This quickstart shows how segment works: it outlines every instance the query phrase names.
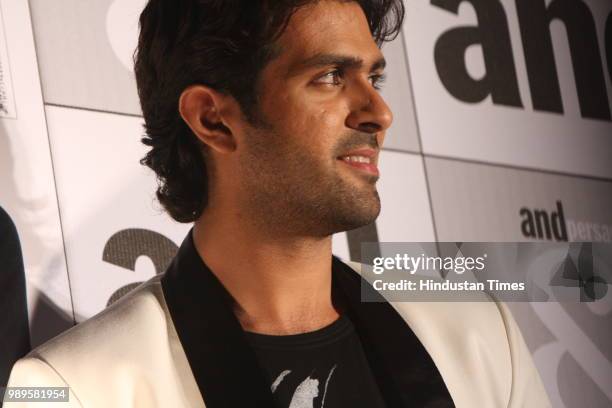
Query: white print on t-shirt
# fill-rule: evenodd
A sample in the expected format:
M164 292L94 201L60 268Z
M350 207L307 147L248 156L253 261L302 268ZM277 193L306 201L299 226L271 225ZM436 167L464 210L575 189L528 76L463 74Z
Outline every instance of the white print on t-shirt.
M319 394L319 381L308 376L297 386L293 394L290 404L288 408L314 408L314 400ZM271 385L271 392L274 393L278 386L289 373L291 373L291 370L283 370ZM334 365L330 371L325 382L321 404L321 408L324 408L325 398L329 381L337 365Z

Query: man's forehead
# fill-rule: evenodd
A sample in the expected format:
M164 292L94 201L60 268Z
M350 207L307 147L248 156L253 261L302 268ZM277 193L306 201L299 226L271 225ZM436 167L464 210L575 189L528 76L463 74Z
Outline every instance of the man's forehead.
M283 34L278 41L279 50L292 70L344 60L348 63L352 61L354 66L360 64L369 67L376 64L380 67L384 67L384 59L372 36L365 14L357 2L323 0L300 8L291 18Z
M355 22L356 19L360 18L367 22L365 15L361 6L357 1L341 0L321 0L310 2L298 8L291 17L286 31L297 33L322 32L319 30L335 30L340 29ZM317 30L311 30L313 26L317 26Z

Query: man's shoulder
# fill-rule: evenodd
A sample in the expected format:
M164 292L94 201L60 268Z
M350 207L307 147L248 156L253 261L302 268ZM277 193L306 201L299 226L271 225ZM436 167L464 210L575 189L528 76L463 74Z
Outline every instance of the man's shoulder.
M457 406L474 406L479 404L473 400L475 394L474 389L495 391L486 396L496 400L496 405L511 406L519 405L545 407L550 406L546 393L520 330L507 305L504 302L494 299L486 291L471 295L470 301L425 302L419 301L389 302L416 335L432 357L450 391ZM360 275L364 265L358 262L344 262Z
M10 386L70 386L71 406L105 407L123 405L127 401L138 401L138 406L204 406L183 351L163 296L160 274L139 286L103 311L38 347L14 365L9 382Z
M145 354L159 348L161 341L167 341L169 315L165 304L159 275L142 284L101 312L34 349L28 356L41 359L61 372L63 367L72 368L80 362L86 362L88 367L95 367L96 359L107 368L112 361L121 361L117 356L125 356L127 360L145 358Z

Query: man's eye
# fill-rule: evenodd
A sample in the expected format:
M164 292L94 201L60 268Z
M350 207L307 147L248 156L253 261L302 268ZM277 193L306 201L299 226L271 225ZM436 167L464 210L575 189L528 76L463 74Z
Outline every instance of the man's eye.
M386 75L384 74L376 74L370 76L370 80L373 86L376 90L380 90L386 79Z
M318 83L332 85L336 86L341 84L341 79L342 81L343 76L341 71L336 69L337 70L331 71L319 77L316 81Z

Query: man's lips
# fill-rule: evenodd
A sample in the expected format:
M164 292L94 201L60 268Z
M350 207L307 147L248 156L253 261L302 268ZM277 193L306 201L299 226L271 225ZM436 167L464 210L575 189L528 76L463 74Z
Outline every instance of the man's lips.
M378 176L379 172L377 166L378 151L373 149L365 148L363 149L353 150L338 157L337 159L349 166L362 172L368 173L372 175Z

